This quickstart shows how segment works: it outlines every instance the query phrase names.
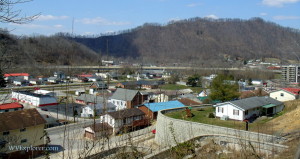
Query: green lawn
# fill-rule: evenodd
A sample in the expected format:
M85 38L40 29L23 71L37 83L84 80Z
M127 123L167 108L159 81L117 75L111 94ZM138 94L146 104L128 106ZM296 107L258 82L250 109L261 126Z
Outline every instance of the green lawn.
M193 90L194 93L198 93L202 90L204 90L200 87L191 87L182 85L172 84L167 84L160 86L161 89L170 90L174 90L187 89L189 88Z
M215 111L214 108L210 107L208 108L196 109L192 109L192 111L193 117L189 118L186 117L186 113L185 110L180 111L172 112L165 114L166 115L173 118L185 120L195 122L214 125L231 128L243 130L245 130L246 125L245 122L240 121L230 120L224 121L226 120L220 120L220 118L210 118L208 117L210 113L212 113ZM266 123L272 119L268 118L267 119L256 121L252 123L249 123L249 131L262 132L266 133L273 134L272 129L268 127L267 128Z

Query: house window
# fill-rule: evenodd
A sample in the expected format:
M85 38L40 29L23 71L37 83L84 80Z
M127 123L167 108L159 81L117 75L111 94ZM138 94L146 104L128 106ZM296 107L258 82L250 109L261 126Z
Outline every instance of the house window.
M245 115L248 115L248 110L246 110L245 113Z
M123 119L123 124L126 124L126 118Z
M233 115L239 115L239 110L237 110L233 109Z
M4 133L3 131L3 137L5 135L9 135L11 133L9 131L5 131Z
M6 108L5 112L9 112L8 108L7 110Z
M16 111L19 109L17 108L13 109Z
M26 131L26 128L22 128L24 129L20 129L20 132L22 132Z
M219 113L223 113L224 112L224 108L222 107L218 107L218 111Z
M280 96L283 97L284 95L284 93L280 93Z
M27 141L27 139L23 139L22 138L21 143L26 143Z

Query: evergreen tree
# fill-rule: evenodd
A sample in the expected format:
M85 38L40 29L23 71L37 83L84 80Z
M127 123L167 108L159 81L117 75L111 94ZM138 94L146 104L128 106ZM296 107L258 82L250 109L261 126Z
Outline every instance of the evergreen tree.
M0 87L6 87L6 80L5 82L4 77L2 73L2 71L0 68Z
M195 74L189 77L188 78L186 84L191 86L194 87L201 87L201 77L197 74Z
M238 98L240 95L238 91L239 87L237 83L236 82L234 83L230 82L234 79L232 77L224 75L218 75L217 77L213 79L211 86L211 91L210 98L213 100L219 100L223 102L225 101L229 101Z

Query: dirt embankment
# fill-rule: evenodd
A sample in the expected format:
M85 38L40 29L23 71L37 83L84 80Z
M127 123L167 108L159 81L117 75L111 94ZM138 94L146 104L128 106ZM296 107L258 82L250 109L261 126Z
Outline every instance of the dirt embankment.
M282 115L268 122L269 125L272 125L274 130L278 132L285 133L289 133L297 131L300 131L300 100L297 100L293 101L285 102L285 105L284 112L287 112Z

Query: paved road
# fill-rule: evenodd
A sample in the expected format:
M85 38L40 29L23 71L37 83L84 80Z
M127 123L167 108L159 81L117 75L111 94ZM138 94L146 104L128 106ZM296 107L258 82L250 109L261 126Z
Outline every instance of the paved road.
M78 122L80 123L46 129L51 140L50 146L53 145L61 145L61 152L51 153L51 158L62 158L64 155L64 158L79 158L79 156L87 156L98 153L104 150L110 149L116 147L127 145L131 142L138 141L143 141L138 143L140 146L144 140L155 136L151 132L154 128L154 126L143 129L126 134L119 136L114 136L108 139L103 139L95 141L88 140L83 137L84 129L82 128L93 123L93 120L87 120Z

